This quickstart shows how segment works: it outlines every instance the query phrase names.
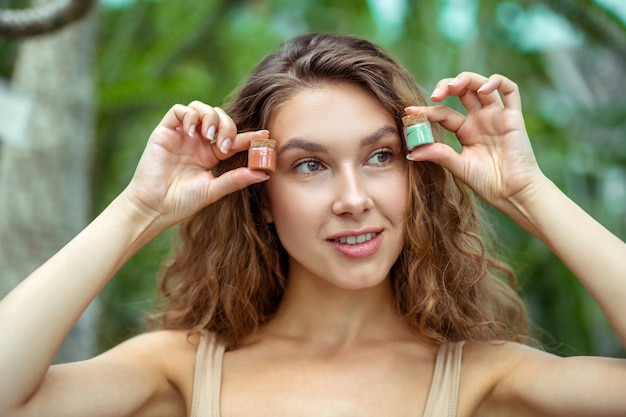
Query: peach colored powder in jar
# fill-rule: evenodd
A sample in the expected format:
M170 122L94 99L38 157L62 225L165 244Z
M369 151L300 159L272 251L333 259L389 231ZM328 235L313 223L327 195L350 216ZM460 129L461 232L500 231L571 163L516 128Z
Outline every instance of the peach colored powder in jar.
M271 139L259 139L251 141L251 145L248 151L248 168L253 169L262 170L268 172L274 172L276 163L275 148L275 141Z

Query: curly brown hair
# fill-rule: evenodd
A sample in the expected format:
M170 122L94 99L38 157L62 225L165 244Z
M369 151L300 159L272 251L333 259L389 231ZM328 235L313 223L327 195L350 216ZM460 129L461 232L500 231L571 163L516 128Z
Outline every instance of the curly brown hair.
M410 188L405 227L405 246L390 272L397 312L405 318L417 335L436 345L457 340L509 340L524 341L527 328L527 312L516 291L516 279L510 268L490 256L478 205L472 192L438 165L427 162L409 164L408 172ZM287 276L287 255L272 225L264 221L265 185L259 184L228 195L181 224L173 255L160 280L164 306L158 316L161 328L197 330L204 329L215 332L229 348L236 348L251 334L275 314L285 291ZM392 114L400 131L404 108L410 105L427 105L424 95L409 72L387 53L369 41L345 35L307 34L293 39L265 58L236 92L226 110L241 131L267 128L272 114L299 91L333 83L350 83L366 90ZM219 164L214 171L216 175L246 164L247 155L244 151ZM443 141L442 131L435 128L436 141Z

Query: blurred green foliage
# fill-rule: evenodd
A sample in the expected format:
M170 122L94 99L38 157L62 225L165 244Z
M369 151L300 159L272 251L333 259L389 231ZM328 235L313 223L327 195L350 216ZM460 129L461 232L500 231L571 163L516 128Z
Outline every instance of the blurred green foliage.
M293 35L310 31L343 32L365 37L384 46L407 65L427 92L439 80L465 70L487 74L502 73L517 82L522 93L527 125L541 167L565 192L621 238L626 238L626 103L622 75L626 66L626 58L619 46L620 31L603 36L602 27L588 27L585 15L601 16L623 30L623 22L612 12L591 1L502 1L490 0L390 1L400 13L385 12L381 1L334 2L329 0L206 1L190 2L136 0L119 7L100 6L98 55L95 68L98 86L98 111L97 142L93 157L94 215L113 199L129 181L149 133L172 104L200 100L219 106L264 55ZM549 350L565 355L586 354L624 355L624 350L595 303L566 268L543 245L500 214L491 209L494 230L508 249L501 254L515 267L540 340ZM170 236L166 233L136 255L106 288L101 297L103 308L100 330L100 349L105 349L143 329L143 314L152 308L159 265L169 248ZM16 43L0 41L0 74L8 77ZM537 26L531 26L536 16L551 16L547 34L538 37L546 43L537 45ZM561 28L575 35L563 45L549 45ZM575 2L583 16L577 21L569 9L559 19L559 7L569 7ZM460 108L452 99L445 104Z

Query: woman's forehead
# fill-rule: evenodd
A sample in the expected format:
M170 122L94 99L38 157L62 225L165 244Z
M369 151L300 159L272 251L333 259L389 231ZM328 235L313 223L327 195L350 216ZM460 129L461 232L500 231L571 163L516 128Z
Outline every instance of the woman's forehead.
M272 116L268 127L273 138L278 140L295 137L322 137L337 136L349 134L368 134L386 125L395 126L395 119L385 107L364 89L351 84L342 83L325 85L303 89L297 93L281 105Z

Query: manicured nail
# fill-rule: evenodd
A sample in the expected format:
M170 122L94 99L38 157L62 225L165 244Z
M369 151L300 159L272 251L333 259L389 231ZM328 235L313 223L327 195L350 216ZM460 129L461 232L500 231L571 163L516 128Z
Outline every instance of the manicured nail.
M441 89L438 87L432 92L431 97L437 96L441 93Z
M406 155L406 159L410 161L414 161L414 160L411 154L410 153Z
M227 154L231 148L232 144L232 140L229 138L225 138L227 139L224 139L220 148L220 150L223 154Z
M189 129L188 134L191 137L193 137L195 133L196 127L196 125L194 124L192 124Z
M456 84L459 81L458 78L456 78L452 79L451 81L449 81L448 85L452 86Z
M207 131L206 135L208 140L212 143L215 142L215 136L216 128L214 125L210 125L207 130Z
M256 183L260 183L266 181L270 178L269 175L266 175L266 176L259 178L256 180Z

